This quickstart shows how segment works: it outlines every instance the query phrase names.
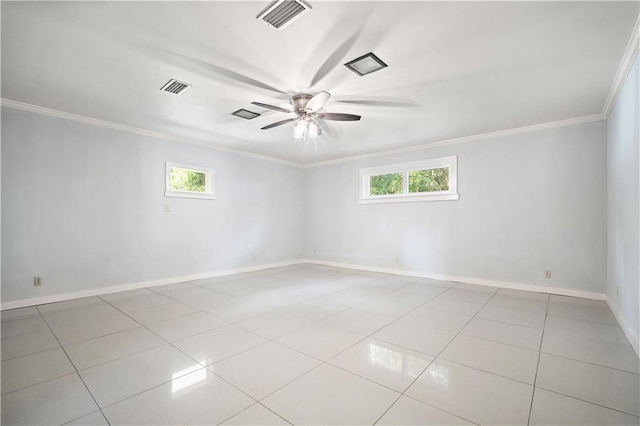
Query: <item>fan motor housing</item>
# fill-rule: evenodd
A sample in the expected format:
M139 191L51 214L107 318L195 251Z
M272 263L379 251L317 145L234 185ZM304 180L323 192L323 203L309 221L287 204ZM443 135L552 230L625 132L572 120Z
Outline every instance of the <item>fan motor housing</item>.
M299 94L294 96L290 100L290 102L293 107L295 113L300 114L305 113L306 106L309 101L313 96L309 94Z

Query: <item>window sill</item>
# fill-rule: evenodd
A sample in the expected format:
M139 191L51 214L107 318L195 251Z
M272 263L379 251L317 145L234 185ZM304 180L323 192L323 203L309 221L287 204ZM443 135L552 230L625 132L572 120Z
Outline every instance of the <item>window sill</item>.
M215 200L216 198L215 194L198 193L194 193L174 191L165 191L165 197L191 198L198 199L210 199Z
M400 196L380 197L362 198L359 200L359 204L368 204L391 203L421 202L440 201L459 200L459 193L454 193L452 194L426 195L414 196Z

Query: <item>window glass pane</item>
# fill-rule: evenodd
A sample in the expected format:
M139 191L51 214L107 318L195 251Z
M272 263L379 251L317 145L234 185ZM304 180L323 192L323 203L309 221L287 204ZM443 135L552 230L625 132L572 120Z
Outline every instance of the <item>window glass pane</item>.
M171 190L176 191L202 192L202 193L206 192L206 173L174 167L170 168L170 178Z
M394 174L389 174L373 176L370 177L370 195L402 194L403 190L402 173L392 173Z
M409 174L409 192L412 193L428 192L445 191L449 191L449 168L445 167L446 168L439 168L422 170L410 171Z

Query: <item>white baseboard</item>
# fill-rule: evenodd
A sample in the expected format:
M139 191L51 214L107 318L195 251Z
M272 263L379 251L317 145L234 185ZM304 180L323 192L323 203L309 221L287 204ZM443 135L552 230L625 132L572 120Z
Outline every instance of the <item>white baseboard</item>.
M316 259L299 259L289 261L231 269L207 273L181 276L97 288L89 290L17 300L8 302L2 302L0 310L4 310L37 305L118 292L200 279L210 278L306 263L342 268L401 275L488 286L584 298L599 300L606 300L606 294L587 291L542 286L530 284L516 283L478 278L441 275L423 272L345 263L320 260Z
M623 318L618 309L616 305L607 297L606 302L612 312L618 323L622 329L634 350L640 359L640 337L634 333Z
M117 285L106 287L102 287L89 290L37 297L7 302L2 302L0 310L5 310L57 302L86 297L95 296L118 292L138 289L201 279L211 278L280 267L289 266L299 264L304 262L300 260L289 261L238 268L206 273L181 276L138 282Z
M606 300L606 294L588 291L561 288L519 283L501 281L478 278L443 275L434 274L430 273L389 268L383 268L357 264L351 264L313 259L303 259L302 263L309 263L335 267L393 274L408 276L414 276L438 280L480 285L527 291L592 299L597 300Z

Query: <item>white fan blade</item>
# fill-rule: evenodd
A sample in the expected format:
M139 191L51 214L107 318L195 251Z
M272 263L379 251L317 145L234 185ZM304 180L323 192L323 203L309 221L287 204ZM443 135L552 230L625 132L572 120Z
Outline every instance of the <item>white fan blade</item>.
M323 107L330 98L331 94L323 91L319 93L312 97L306 105L304 109L309 111L314 112L318 110Z

